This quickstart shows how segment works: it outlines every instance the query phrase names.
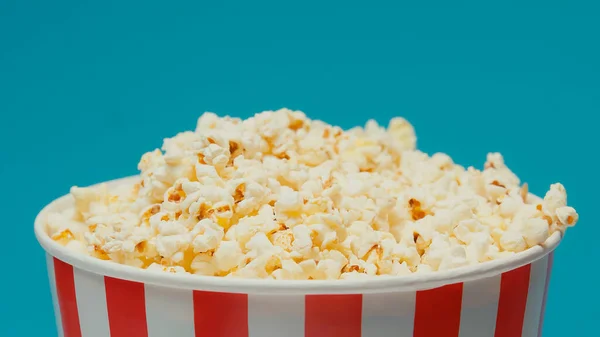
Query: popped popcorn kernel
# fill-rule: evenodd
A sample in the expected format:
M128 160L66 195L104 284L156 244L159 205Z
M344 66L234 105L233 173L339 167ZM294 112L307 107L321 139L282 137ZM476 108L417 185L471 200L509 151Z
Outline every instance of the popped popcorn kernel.
M546 241L549 236L549 227L547 222L543 219L536 218L532 218L527 220L524 225L522 230L523 236L528 246L531 247L541 244Z
M52 239L64 245L68 244L71 241L75 239L75 238L73 234L69 229L66 229L61 232L52 236Z
M579 216L575 209L571 207L566 206L564 207L560 207L556 209L556 215L560 224L564 226L572 227L576 224L579 218Z
M501 153L488 153L482 170L456 164L444 153L426 154L416 148L417 138L413 126L401 116L391 119L386 127L371 119L364 126L346 130L309 118L300 111L281 109L276 111L265 111L245 120L205 113L199 118L195 130L183 132L164 140L162 147L144 154L138 165L140 176L133 184L111 187L105 184L89 187L72 187L73 205L71 209L47 215L46 230L51 239L73 252L138 268L177 274L182 273L220 277L260 278L282 280L322 280L353 279L435 272L507 258L545 242L551 235L576 225L580 216L567 202L566 188L560 183L552 184L542 200L529 194L529 187L512 172Z
M215 252L213 256L214 260L214 264L218 271L228 272L242 262L244 256L242 251L238 243L234 241L223 241L218 247Z
M164 272L176 274L179 273L187 273L187 271L183 268L179 266L167 266L156 263L154 263L149 266L145 269L150 270Z
M519 252L524 250L527 248L527 244L522 234L515 231L506 231L501 235L500 240L500 248L506 251L513 252Z

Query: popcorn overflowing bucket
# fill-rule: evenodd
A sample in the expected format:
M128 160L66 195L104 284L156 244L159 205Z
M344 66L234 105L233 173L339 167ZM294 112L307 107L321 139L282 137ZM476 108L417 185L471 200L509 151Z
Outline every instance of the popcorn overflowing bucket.
M534 247L512 257L451 270L405 276L333 281L285 281L212 277L149 271L73 253L51 239L46 232L44 220L48 212L59 211L72 207L72 197L66 196L53 202L38 215L35 224L36 237L46 252L50 284L59 336L64 337L275 337L497 337L540 337L554 251L562 237L562 232L555 232L543 245Z

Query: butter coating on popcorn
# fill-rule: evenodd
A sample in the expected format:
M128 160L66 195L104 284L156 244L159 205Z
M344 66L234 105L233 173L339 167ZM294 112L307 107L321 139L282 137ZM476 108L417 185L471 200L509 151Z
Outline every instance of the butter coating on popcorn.
M430 156L417 150L414 129L404 118L393 118L386 129L372 120L364 126L346 130L307 118L301 111L281 110L263 112L245 120L206 113L199 118L196 130L184 132L165 140L162 148L144 154L139 162L140 178L133 186L73 188L74 208L48 215L47 230L52 239L74 252L150 270L211 276L295 280L352 279L382 275L396 276L450 269L508 257L543 243L555 232L574 226L579 218L574 208L568 206L566 189L558 183L552 185L542 200L529 196L527 187L507 166L499 153L489 153L482 170L456 165L449 156L439 153Z

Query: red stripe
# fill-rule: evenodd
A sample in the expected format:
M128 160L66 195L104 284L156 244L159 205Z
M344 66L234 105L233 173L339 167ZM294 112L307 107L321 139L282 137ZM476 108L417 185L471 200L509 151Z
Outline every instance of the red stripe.
M356 337L361 337L362 305L362 295L307 295L305 298L305 337L329 337L333 336Z
M214 292L194 291L193 294L195 337L248 337L248 296L245 294L238 294Z
M54 258L54 266L56 289L60 311L61 318L64 337L81 337L80 325L77 304L73 271L73 267L70 265L58 259Z
M422 291L418 291L416 297L416 304L413 337L459 337L463 287L463 283L458 283L430 290Z
M110 337L147 337L148 333L146 320L145 297L144 284L108 277L104 277L105 283L107 307L110 333Z
M495 337L514 337L521 336L523 325L527 301L530 276L531 265L527 265L503 274L502 273L501 282L500 293L495 333Z
M538 332L538 337L541 337L542 333L543 326L547 299L549 287L550 278L552 269L554 256L554 252L549 253L548 261L546 278L545 282L544 295L542 303L542 307L541 314L539 319Z

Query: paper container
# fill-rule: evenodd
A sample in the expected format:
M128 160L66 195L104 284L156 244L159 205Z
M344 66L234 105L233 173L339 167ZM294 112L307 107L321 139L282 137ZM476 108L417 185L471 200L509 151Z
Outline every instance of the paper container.
M558 232L552 235L543 246L534 247L511 258L447 271L397 277L383 277L365 280L323 281L297 281L251 280L173 274L143 270L72 253L49 238L45 230L45 219L48 212L62 210L72 206L72 197L64 196L47 206L35 220L35 235L46 252L50 283L59 336L72 337L339 337L540 337L553 254L563 235ZM130 183L133 177L110 182L114 184Z

